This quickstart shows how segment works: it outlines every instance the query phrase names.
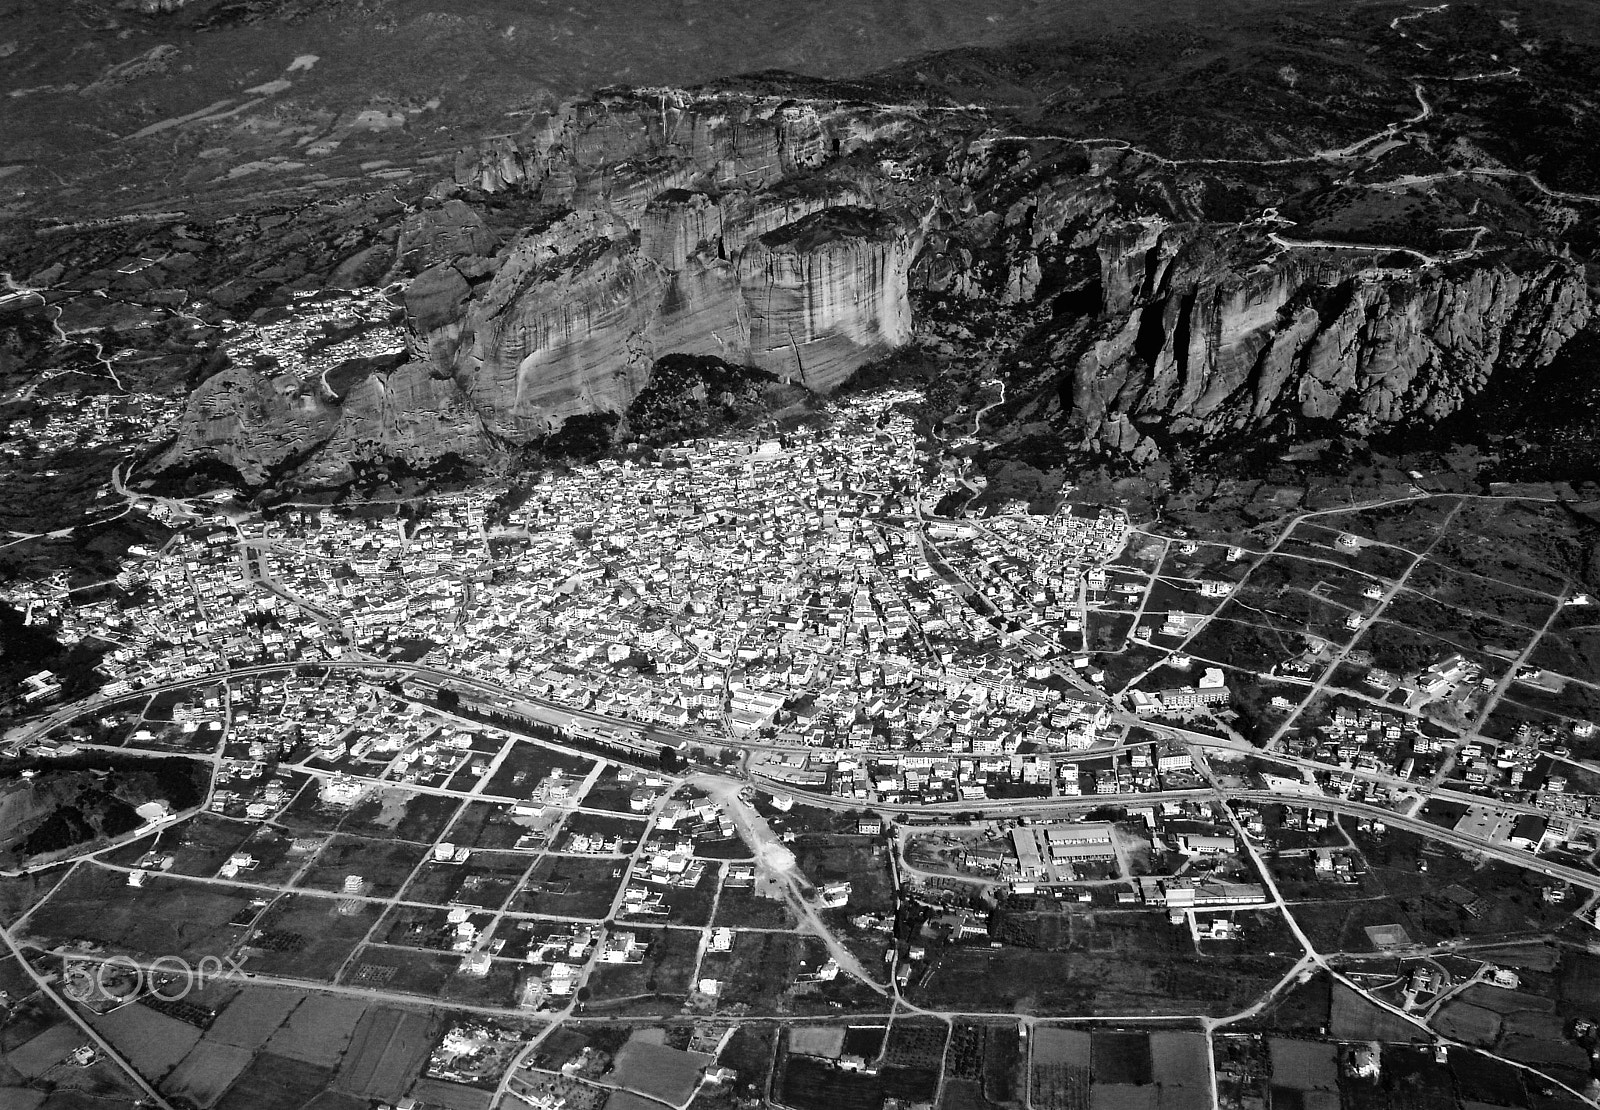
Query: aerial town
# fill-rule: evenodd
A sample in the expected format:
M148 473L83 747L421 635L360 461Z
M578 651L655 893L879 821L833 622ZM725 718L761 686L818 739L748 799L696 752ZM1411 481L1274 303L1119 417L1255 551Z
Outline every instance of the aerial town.
M14 690L4 752L35 789L87 761L156 758L191 769L105 803L138 808L120 825L85 807L82 831L44 826L8 842L6 937L22 958L7 994L78 1007L5 1057L29 1081L124 1088L184 1104L286 1106L319 1083L370 1106L639 1110L649 1106L929 1104L966 1089L1005 1106L1261 1106L1359 1091L1415 1067L1455 1085L1494 1059L1494 1081L1536 1099L1586 1096L1597 1010L1556 983L1600 981L1600 780L1592 676L1570 662L1591 599L1553 571L1494 580L1449 528L1464 513L1515 538L1539 505L1417 493L1400 506L1293 515L1269 531L1207 538L1064 495L1054 507L976 498L981 484L931 450L904 409L915 393L887 390L833 402L820 420L779 434L725 436L389 505L295 505L249 513L222 498L127 497L171 538L129 550L114 581L86 591L62 574L7 582L4 596L29 627L95 650L88 692L69 698L65 673L33 672ZM148 961L175 955L233 960L231 976L173 1002ZM59 963L141 973L79 1004ZM1461 633L1430 607L1471 577L1473 618ZM1164 1032L1141 1018L1193 1015Z

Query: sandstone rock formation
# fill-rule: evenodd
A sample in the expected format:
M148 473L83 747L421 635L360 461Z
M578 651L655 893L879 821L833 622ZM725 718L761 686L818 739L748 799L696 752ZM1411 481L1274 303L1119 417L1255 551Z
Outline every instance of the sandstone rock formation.
M470 294L456 264L440 261L417 278L408 297L420 347L454 375L489 427L516 439L555 429L570 415L624 409L655 359L674 353L719 356L827 393L862 365L908 342L912 335L908 272L922 240L917 214L876 207L869 193L847 179L803 180L814 170L895 128L863 121L863 113L745 97L694 99L667 92L577 105L535 123L521 139L498 138L456 164L456 183L493 191L513 190L571 214L542 229L526 231L495 260L495 278Z
M1461 265L1412 269L1379 267L1363 254L1311 260L1287 256L1245 266L1236 263L1213 229L1142 224L1103 237L1100 249L1107 326L1074 364L1069 383L1072 417L1088 437L1124 451L1138 446L1141 426L1196 440L1267 425L1274 416L1290 415L1363 435L1410 419L1429 423L1450 414L1497 373L1516 373L1547 363L1592 317L1584 270L1571 260L1530 252L1507 252Z
M1275 166L1184 166L1134 150L1059 137L1002 135L984 114L745 94L644 90L570 105L457 157L452 177L339 268L368 275L386 249L390 287L404 307L406 360L339 392L307 378L233 367L196 391L168 465L208 455L239 469L253 484L292 468L303 481L339 481L360 458L476 458L556 432L571 416L624 413L664 356L709 356L826 394L869 362L923 338L951 360L991 366L1008 381L1006 416L1052 422L1071 449L1148 459L1171 443L1204 444L1302 425L1357 434L1448 416L1492 378L1545 365L1594 315L1581 261L1559 239L1561 214L1496 177L1471 182L1467 249L1408 246L1407 235L1442 232L1389 227L1395 246L1286 237L1278 207L1294 197L1356 196L1349 164L1312 162L1285 177Z

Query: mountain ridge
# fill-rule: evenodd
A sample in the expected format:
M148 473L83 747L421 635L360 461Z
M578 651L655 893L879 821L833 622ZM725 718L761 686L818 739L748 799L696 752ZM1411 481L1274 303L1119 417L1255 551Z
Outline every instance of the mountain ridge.
M1006 400L983 421L994 448L1047 431L1067 454L1138 468L1179 446L1204 453L1315 432L1362 437L1445 421L1489 383L1543 368L1591 324L1597 190L1574 140L1531 162L1503 125L1508 102L1531 88L1540 104L1573 92L1572 43L1525 11L1512 17L1461 4L1446 12L1399 7L1337 13L1304 7L1246 24L956 50L871 77L832 82L766 71L693 89L613 89L519 116L517 125L438 160L441 176L339 200L187 223L152 213L150 235L131 227L58 232L55 244L94 254L93 235L122 240L140 263L17 268L24 288L72 334L107 336L105 307L82 303L86 285L127 301L115 340L135 347L183 329L194 390L152 460L173 474L223 461L251 485L282 480L337 485L370 461L489 463L550 437L570 418L623 413L666 355L719 357L825 393L905 352L961 394L993 376L1007 383ZM295 313L296 298L339 287L363 289L349 310L384 318L361 374L334 390L326 366L292 357L296 370L236 353L260 345L222 335L248 315ZM1574 132L1600 131L1579 98L1568 105ZM220 241L245 245L237 262L218 256Z

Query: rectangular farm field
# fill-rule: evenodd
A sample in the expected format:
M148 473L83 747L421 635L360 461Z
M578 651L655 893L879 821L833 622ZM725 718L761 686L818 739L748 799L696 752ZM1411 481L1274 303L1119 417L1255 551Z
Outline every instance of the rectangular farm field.
M713 924L720 927L734 927L786 929L794 927L799 923L785 900L761 897L752 887L737 888L729 887L722 890L716 909Z
M533 740L520 740L505 756L484 789L484 795L496 797L528 798L557 771L574 789L595 768L592 760L546 747Z
M800 868L814 886L847 880L851 885L849 905L853 907L882 908L892 905L893 883L886 843L881 838L859 835L833 835L807 834L797 838L791 846Z
M1424 547L1439 535L1459 502L1459 498L1448 495L1438 495L1371 509L1325 515L1320 518L1327 526L1399 547L1415 551Z
M442 906L463 905L498 910L506 901L532 862L532 857L523 853L474 852L464 863L445 863L429 858L403 892L403 900Z
M377 920L383 904L305 895L288 895L273 905L255 928L247 944L251 950L247 967L253 973L331 981L341 966Z
M422 1012L377 1005L367 1010L355 1031L334 1083L337 1088L359 1096L392 1101L399 1099L420 1071L437 1034L439 1019Z
M516 815L508 803L471 802L445 832L442 839L453 845L488 850L512 850L525 840L527 848L544 848L547 844L549 831L562 819L563 811L547 809L537 817Z
M663 889L663 902L669 909L669 920L672 924L686 926L703 926L709 924L713 907L721 881L720 867L714 864L707 867L697 884L692 887L671 886Z
M343 833L432 844L462 803L457 798L413 791L399 786L382 786L374 789L362 800L345 813L338 827Z
M80 864L29 918L24 932L49 947L81 939L151 958L171 955L190 959L227 953L243 934L243 928L231 922L251 914L251 904L258 892L202 883L156 874L149 876L141 887L129 887L126 872Z
M779 1087L783 1104L798 1110L883 1110L884 1090L880 1078L858 1072L844 1071L811 1057L796 1056L787 1058L783 1065Z
M719 979L722 984L719 1005L728 1006L742 1003L754 1012L769 1013L777 1009L780 1000L794 983L802 960L803 938L793 934L764 932L748 933L736 933L731 953L723 954L708 953L702 962L700 976Z
M427 854L427 848L417 844L361 838L341 834L331 839L321 850L299 881L300 887L332 891L350 891L377 897L388 897L398 892ZM352 890L352 880L358 880L358 889Z
M514 912L599 920L608 914L626 875L628 865L624 860L557 856L548 856L538 862L512 908Z
M639 944L646 945L642 961L635 964L596 964L588 980L594 1006L647 996L672 999L675 1011L691 988L701 935L694 930L665 928L659 929L643 929L634 927L623 931L632 932Z

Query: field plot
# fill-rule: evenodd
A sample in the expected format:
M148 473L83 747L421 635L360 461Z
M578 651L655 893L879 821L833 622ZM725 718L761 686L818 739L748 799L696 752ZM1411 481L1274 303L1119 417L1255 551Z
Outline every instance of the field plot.
M425 1062L436 1035L437 1019L425 1013L375 1005L364 1013L340 1066L334 1085L357 1096L393 1101L402 1096Z
M609 1080L624 1088L673 1105L681 1105L689 1099L704 1069L713 1062L712 1057L699 1053L694 1053L630 1038L615 1055Z
M1336 524L1300 521L1279 548L1277 557L1289 556L1313 559L1320 562L1340 564L1356 571L1387 579L1398 577L1413 560L1417 548L1397 546L1363 537L1358 532L1344 530ZM1357 538L1353 548L1340 540L1347 535Z
M1590 1066L1588 1054L1582 1046L1567 1039L1565 1024L1556 1014L1518 1013L1505 1017L1503 1036L1496 1050L1500 1056L1535 1067L1580 1090L1588 1081Z
M322 800L322 780L313 776L295 795L292 801L275 820L294 836L329 835L337 831L365 806L374 816L382 811L383 803L378 800L379 787L369 791L363 800L354 806L324 804ZM397 799L395 806L403 806L402 793L399 788L393 788ZM403 797L421 797L405 791Z
M1506 700L1520 706L1582 721L1600 718L1600 694L1588 687L1575 682L1568 682L1558 691L1550 691L1524 683L1518 683L1512 686ZM1592 675L1579 675L1578 677L1592 680Z
M297 845L296 840L267 825L261 825L240 845L239 850L250 855L255 865L239 873L239 879L257 886L286 886L299 871L312 860L324 841L321 837L302 838Z
M1092 1055L1091 1038L1089 1032L1039 1024L1034 1030L1030 1072L1030 1104L1038 1110L1089 1110L1092 1077L1091 1061Z
M830 1060L837 1060L843 1052L847 1029L842 1026L820 1025L794 1026L789 1031L787 1046L790 1053L817 1057Z
M4 1062L27 1079L39 1078L61 1064L69 1054L85 1042L84 1034L76 1025L63 1021L47 1028L6 1053Z
M918 1068L886 1065L880 1069L879 1077L882 1084L885 1098L911 1104L929 1104L938 1090L940 1078L940 1068L936 1065Z
M1328 1030L1331 1037L1348 1041L1419 1042L1428 1040L1427 1033L1408 1021L1376 1005L1353 989L1339 982L1332 982Z
M404 900L443 905L465 905L498 911L510 897L513 890L534 861L527 853L477 852L465 864L442 864L431 862L425 864L403 894Z
M398 891L425 856L426 849L419 845L354 837L341 834L332 838L321 850L299 882L301 887L334 891L343 890L349 877L354 876L364 881L363 893L376 897L389 897Z
M1146 951L1071 945L1040 945L1075 952L1069 961L1052 951L950 947L938 953L929 979L909 992L910 1000L924 1006L976 1011L1123 1016L1191 1011L1197 1014L1221 1014L1243 1008L1271 986L1289 965L1288 958L1263 956L1199 958L1154 934Z
M69 874L65 868L7 878L0 886L0 924L9 927L47 897Z
M1197 657L1230 666L1265 672L1281 660L1298 656L1307 648L1306 640L1299 630L1271 628L1259 615L1236 600L1229 600L1188 643L1187 651Z
M218 1105L224 1110L298 1110L320 1105L319 1096L328 1089L334 1073L330 1067L317 1067L266 1052L259 1055L229 1089Z
M517 969L508 963L495 960L486 975L461 974L462 955L450 952L430 952L379 945L368 945L359 950L349 963L342 978L345 985L357 988L366 987L466 1003L509 1006L514 1002Z
M710 864L695 887L668 887L663 890L663 902L670 910L669 919L672 924L688 926L703 926L709 924L718 889L721 884L721 866L716 864Z
M1126 1084L1106 1084L1096 1083L1091 1088L1090 1103L1092 1110L1157 1110L1159 1091L1157 1087Z
M449 921L454 911L443 907L428 909L401 904L388 911L373 938L383 944L440 951L451 950L457 937L457 926ZM476 928L483 929L493 920L493 913L482 912L469 915L468 921Z
M138 1003L134 1003L90 1019L95 1028L123 1054L141 1074L152 1081L157 1081L170 1072L200 1039L201 1029L156 1012Z
M183 1059L161 1085L163 1091L175 1097L184 1097L200 1107L211 1107L246 1069L255 1055L251 1050L205 1040L198 1043Z
M984 1098L981 1083L975 1080L952 1078L947 1075L941 1088L936 1110L985 1110L994 1105Z
M126 873L81 864L28 919L25 932L48 946L77 939L95 941L113 950L156 956L174 955L193 960L203 955L222 955L231 949L244 930L229 922L249 910L256 893L153 874L142 887L128 887Z
M725 888L720 895L713 924L720 927L772 928L776 929L793 928L798 925L798 920L786 901L765 898L756 894L753 888Z
M1035 1028L1032 1047L1032 1063L1037 1064L1065 1064L1077 1067L1088 1068L1092 1066L1092 1041L1090 1033L1084 1030L1039 1024Z
M604 1104L604 1110L660 1110L660 1103L629 1091L623 1090L614 1090L607 1097Z
M1354 642L1354 649L1370 652L1375 666L1399 674L1418 671L1463 648L1454 640L1435 635L1425 630L1407 627L1383 618L1367 623ZM1463 652L1486 668L1486 673L1498 674L1491 661L1469 651Z
M753 854L747 842L736 833L725 837L719 830L713 833L709 832L694 837L693 846L695 855L703 859L730 860L749 860L753 858Z
M1494 649L1504 652L1520 652L1532 639L1536 629L1507 622L1474 609L1447 605L1422 593L1407 589L1397 593L1384 610L1383 619L1425 632L1457 645L1464 651L1476 653Z
M707 954L702 962L701 977L717 978L722 982L720 1005L727 1006L742 1003L757 1013L770 1013L780 1009L780 1002L798 972L804 939L794 934L741 932L736 934L732 951L725 954Z
M550 832L561 820L563 811L548 808L538 817L513 816L512 807L505 803L471 802L446 831L442 839L454 845L489 850L506 850L515 848L525 837L532 838L526 848L544 847Z
M1540 628L1557 603L1552 596L1516 584L1464 573L1426 558L1407 579L1406 587L1443 605L1464 608L1494 619L1530 628Z
M241 850L251 831L250 826L239 822L225 820L202 813L177 826L165 830L151 841L139 841L137 850L133 845L112 854L109 859L120 864L133 865L146 848L170 855L173 859L171 873L212 878L235 851Z
M267 1043L268 1051L279 1056L319 1067L331 1068L337 1064L349 1043L363 1015L371 1004L362 999L323 994L308 994Z
M1141 1086L1151 1083L1152 1065L1149 1038L1146 1033L1096 1030L1091 1033L1091 1063L1096 1084Z
M1520 567L1541 568L1553 575L1582 581L1593 569L1588 559L1595 541L1600 538L1600 527L1590 518L1575 511L1566 504L1534 501L1469 501L1457 516L1449 535L1486 540L1485 549L1499 548L1509 557L1514 557ZM1532 582L1520 582L1541 589Z
M1459 1090L1472 1092L1474 1102L1492 1104L1498 1106L1522 1106L1529 1105L1520 1072L1511 1065L1487 1057L1477 1052L1457 1050L1449 1052L1448 1063Z
M1270 1059L1275 1084L1303 1091L1321 1090L1334 1091L1338 1090L1337 1046L1328 1042L1272 1037L1269 1042Z
M581 757L558 752L529 740L521 740L509 751L482 792L486 795L496 797L527 798L555 772L559 771L565 779L580 783L594 768L594 761Z
M1458 1106L1449 1067L1434 1060L1432 1049L1385 1045L1382 1054L1382 1079L1376 1087L1368 1084L1346 1081L1342 1087L1346 1106L1351 1110L1382 1110L1389 1107L1406 1110L1457 1110Z
M249 970L255 973L331 981L339 967L372 926L383 907L381 903L348 902L319 896L289 895L274 904L258 924L248 942Z
M253 1050L266 1043L301 1002L301 995L296 991L251 985L244 988L219 1014L207 1031L205 1039L211 1042Z
M365 945L354 954L340 975L341 985L357 988L368 988L434 997L440 995L445 983L460 964L461 957L452 953L428 952L382 945Z
M797 838L791 846L799 866L810 882L817 886L838 881L849 881L852 887L851 905L880 906L892 904L893 884L886 845L882 839L867 836L807 834Z
M935 1019L897 1018L890 1024L883 1053L884 1063L911 1067L938 1066L943 1058L950 1035L949 1023Z
M789 1056L783 1064L781 1076L777 1085L782 1103L797 1110L882 1110L884 1095L883 1086L878 1076L841 1070L821 1060L803 1056Z
M1456 495L1440 494L1385 506L1324 515L1319 518L1327 527L1347 531L1353 534L1412 550L1422 547L1438 536L1461 500Z
M421 793L394 786L377 787L361 801L346 811L334 811L341 814L336 828L342 833L429 844L435 840L461 804L460 800L452 797Z
M1493 1011L1458 1000L1451 1000L1435 1017L1432 1024L1438 1032L1464 1043L1482 1046L1492 1046L1498 1038L1501 1030L1501 1017Z
M1600 673L1600 627L1579 627L1566 628L1559 632L1552 631L1540 639L1530 659L1530 665L1573 677L1591 676Z
M633 798L642 788L647 792L664 792L668 781L661 775L619 766L615 764L607 764L589 791L580 799L579 804L586 809L637 815L641 812L633 807Z
M1357 591L1350 591L1338 600L1328 598L1318 591L1339 592L1329 586L1329 579L1362 579L1352 572L1334 570L1318 564L1276 558L1265 561L1246 585L1240 587L1235 596L1235 611L1229 613L1236 619L1248 619L1263 627L1286 633L1306 633L1334 643L1342 643L1352 637L1344 622L1352 609L1359 610L1368 605Z
M1211 1052L1208 1038L1202 1033L1156 1031L1149 1034L1149 1043L1153 1081L1164 1088L1169 1087L1201 1088L1209 1090Z
M442 1110L489 1110L493 1100L493 1092L470 1086L424 1077L413 1088L410 1097L417 1099L423 1107L438 1107Z
M609 912L625 876L627 861L563 856L547 856L537 863L512 907L514 912L599 920Z
M944 1061L947 1088L951 1082L970 1083L970 1090L959 1091L951 1096L954 1102L1016 1103L1021 1101L1026 1082L1024 1048L1018 1027L1013 1024L996 1024L957 1022L953 1027Z
M683 929L649 929L631 928L638 942L648 945L642 962L637 964L597 964L588 981L594 1007L647 996L673 999L674 1009L691 988L700 941L699 932Z
M1559 976L1557 980L1559 1000L1562 1006L1570 1009L1585 1008L1600 1008L1600 955L1583 951L1569 951L1562 954Z

